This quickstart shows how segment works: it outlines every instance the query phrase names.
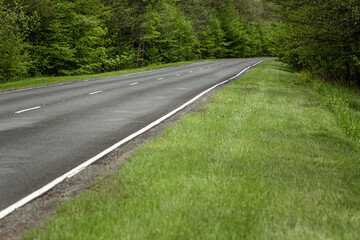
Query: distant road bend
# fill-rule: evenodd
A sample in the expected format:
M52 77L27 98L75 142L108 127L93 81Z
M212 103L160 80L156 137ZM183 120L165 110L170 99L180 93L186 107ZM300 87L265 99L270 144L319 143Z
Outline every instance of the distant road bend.
M265 59L239 59L204 62L128 75L85 80L18 91L0 93L0 212L34 192L123 139L153 122L188 101L207 89L238 74L243 70Z

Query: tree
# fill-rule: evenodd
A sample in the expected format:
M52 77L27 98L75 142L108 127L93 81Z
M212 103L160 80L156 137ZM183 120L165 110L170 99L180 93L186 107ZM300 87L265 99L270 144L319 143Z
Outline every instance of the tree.
M0 81L7 81L15 77L26 75L27 69L27 56L24 50L25 48L25 44L23 41L23 36L21 32L22 27L26 27L28 20L23 11L21 6L16 2L12 2L12 6L7 4L2 0L0 0L0 67Z
M250 40L245 28L245 24L243 24L242 20L233 3L233 0L224 0L223 4L216 8L216 15L220 22L221 29L224 33L224 44L227 50L226 49L225 57L229 57L234 58L243 57L247 56L249 51L250 51L249 46L249 40Z
M102 71L102 62L105 57L105 50L103 46L103 38L106 34L106 27L102 18L105 14L104 13L102 4L97 0L92 0L88 1L82 0L67 1L63 0L22 0L28 15L36 19L33 28L29 31L25 40L30 44L28 50L32 60L31 74L62 75L83 74Z
M356 85L360 86L360 64L359 60L360 56L360 0L324 0L318 1L302 0L298 1L292 0L270 0L274 5L273 9L278 15L283 23L283 33L281 37L282 44L280 55L284 60L290 63L297 69L308 69L325 79L341 82L350 85Z
M173 62L186 60L190 60L195 58L194 48L197 42L196 34L190 21L186 19L183 13L172 3L164 3L158 4L154 10L148 15L147 20L148 22L157 19L154 23L154 34L148 38L147 49L152 52L152 57L148 54L150 62ZM156 57L158 61L153 61Z

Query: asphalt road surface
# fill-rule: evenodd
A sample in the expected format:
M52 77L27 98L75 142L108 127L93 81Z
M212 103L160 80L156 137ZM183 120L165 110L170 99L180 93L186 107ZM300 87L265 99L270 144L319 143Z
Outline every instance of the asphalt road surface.
M263 59L241 59L204 62L128 75L85 80L18 91L0 93L0 211L4 209L35 191L126 137L161 117L210 87L234 76L246 68Z

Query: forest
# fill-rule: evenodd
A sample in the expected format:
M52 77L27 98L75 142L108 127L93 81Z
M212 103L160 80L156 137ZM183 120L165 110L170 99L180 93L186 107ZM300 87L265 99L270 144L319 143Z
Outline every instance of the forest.
M152 64L166 63L190 60L222 58L240 58L266 56L275 56L291 65L297 70L306 70L325 80L339 82L352 86L359 86L360 68L359 46L360 38L360 0L196 0L36 0L0 0L0 82L5 82L13 79L36 76L54 76L88 74L140 67Z
M305 70L310 72L323 80L334 82L346 85L350 87L360 87L360 0L268 0L272 4L271 9L273 13L277 18L278 25L277 40L277 48L276 55L286 62L291 64L296 70Z

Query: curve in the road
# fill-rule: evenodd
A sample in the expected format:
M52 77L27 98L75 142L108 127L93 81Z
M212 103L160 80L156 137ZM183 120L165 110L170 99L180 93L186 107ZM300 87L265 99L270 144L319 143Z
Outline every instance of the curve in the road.
M111 152L115 149L145 132L162 122L192 103L211 90L232 80L238 77L250 68L255 66L264 61L259 59L253 59L247 63L248 66L243 68L240 72L228 77L224 80L218 83L206 86L206 90L203 90L195 96L191 96L187 101L161 117L154 120L149 124L134 133L129 135L105 150L81 164L63 174L44 186L20 199L4 209L0 213L0 220L15 210L43 194L64 180L73 176L84 169L88 166ZM85 95L95 97L98 95L116 95L116 89L113 84L113 80L120 78L118 77L108 77L108 82L94 82L90 90L84 89L76 83L72 84L67 84L67 89L53 89L50 95L40 92L35 92L35 94L30 91L24 91L29 97L35 99L35 103L39 103L35 105L27 107L17 98L9 94L7 98L7 104L3 104L5 110L0 111L0 121L7 122L10 117L14 114L19 115L24 114L28 114L33 111L38 111L48 106L59 104L59 102L71 101L74 97L66 93L68 88L76 89L78 96L85 98ZM141 80L137 76L142 75L142 73L128 75L128 79L122 83L130 88L140 84L149 84L150 80L163 81L171 75L176 79L163 83L164 89L169 89L171 95L170 86L175 86L178 81L191 81L188 79L181 79L184 75L193 73L195 71L203 71L207 66L203 64L192 64L197 68L192 68L185 73L177 71L184 70L175 68L154 71L150 71ZM41 114L33 119L40 120L36 123L40 125L49 120L43 120ZM34 97L34 95L41 96L46 104L39 104L40 99ZM18 126L13 124L13 126L4 126L9 130ZM57 94L63 94L62 99L61 101L57 98ZM143 92L149 91L140 89L134 90L133 95L136 91ZM224 64L220 60L210 64ZM19 125L27 121L19 119ZM178 91L181 87L184 91L186 87L179 86ZM85 80L81 82L90 82L93 80ZM25 107L18 109L20 105ZM74 115L71 112L69 118ZM20 93L20 90L13 93ZM90 101L88 98L84 102ZM228 66L229 69L234 67ZM192 92L187 95L192 95Z

